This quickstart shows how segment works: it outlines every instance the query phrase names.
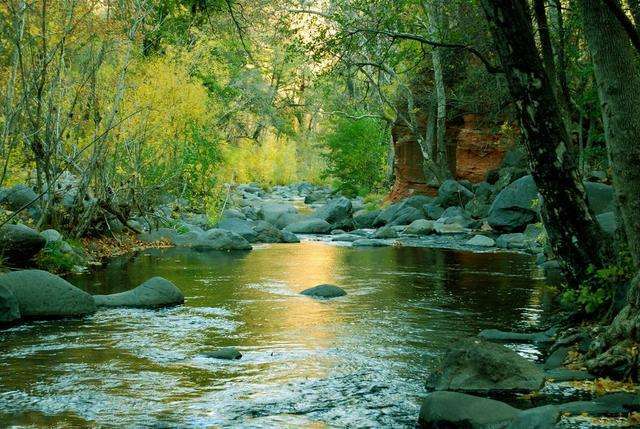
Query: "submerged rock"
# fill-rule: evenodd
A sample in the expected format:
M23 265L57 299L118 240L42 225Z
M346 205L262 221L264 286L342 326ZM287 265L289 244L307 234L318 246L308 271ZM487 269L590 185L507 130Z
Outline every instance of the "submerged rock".
M40 319L87 315L96 312L96 306L92 296L67 282L63 279L48 272L39 270L16 271L0 275L0 285L11 291L15 297L21 317L29 319Z
M431 389L456 391L473 394L494 395L508 393L529 392L537 390L542 386L544 379L544 374L542 370L531 362L517 354L516 352L501 345L492 343L479 339L468 338L460 340L449 349L442 363L442 372L431 379L428 384Z
M520 414L520 410L502 402L490 399L454 392L443 391L431 393L423 400L419 415L418 425L422 428L428 429L445 428L477 429L484 428L503 428Z
M203 355L208 358L211 358L225 360L237 360L241 359L243 355L241 353L237 348L233 347L224 347L211 352L205 352Z
M319 298L333 298L342 296L346 295L346 291L338 286L327 284L323 284L305 290L300 293L303 295Z
M184 296L181 290L171 282L161 277L153 277L132 290L115 294L105 295L96 295L93 297L97 306L102 307L144 308L158 308L177 305L184 303Z
M20 313L17 299L11 290L5 286L0 284L0 326L7 325L19 320L21 316Z
M15 225L10 224L5 226L0 229L0 259L4 259L8 262L14 264L25 262L30 260L46 246L46 240L38 232L24 225L19 224Z

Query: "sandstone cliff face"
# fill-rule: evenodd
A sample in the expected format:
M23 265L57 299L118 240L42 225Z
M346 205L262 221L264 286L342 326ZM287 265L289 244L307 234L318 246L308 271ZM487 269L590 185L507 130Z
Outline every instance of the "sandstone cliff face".
M456 180L468 180L474 183L483 181L487 172L497 168L500 164L507 150L513 142L504 142L504 136L482 126L478 115L469 114L464 116L459 124L448 124L447 138L455 149L456 169ZM395 156L394 163L395 182L389 197L392 202L417 194L432 195L437 194L437 185L428 181L423 170L422 155L419 145L409 134L404 127L396 126L393 130L393 136Z

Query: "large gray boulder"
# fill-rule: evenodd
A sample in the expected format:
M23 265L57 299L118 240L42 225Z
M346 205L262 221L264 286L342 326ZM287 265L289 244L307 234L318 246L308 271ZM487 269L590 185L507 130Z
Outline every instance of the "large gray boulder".
M0 196L0 204L6 205L8 209L14 211L18 210L37 199L37 195L33 189L23 184L18 184L4 191ZM39 210L34 205L26 210L35 218L39 214Z
M382 210L372 225L376 227L387 225L408 225L414 220L424 218L423 206L432 202L433 198L427 196L417 195L390 205Z
M258 218L270 223L280 229L282 229L288 225L297 221L301 218L300 217L295 207L289 204L269 203L265 203L258 208L257 213Z
M417 220L421 219L425 219L425 215L422 209L419 209L411 206L407 206L400 209L395 215L389 225L397 226L398 225L408 225Z
M16 271L0 275L0 285L11 291L16 298L21 316L27 319L37 319L87 315L95 312L96 306L92 296L72 285L63 279L45 271L37 270Z
M378 239L391 239L398 238L399 234L398 233L393 227L389 226L386 226L379 229L373 234L373 238Z
M293 233L298 234L328 234L334 227L326 221L322 219L314 218L309 218L289 225L283 230Z
M437 201L442 207L459 206L463 206L472 199L474 198L474 194L466 187L454 180L445 180L438 190L438 196Z
M519 415L520 410L502 402L490 399L453 392L443 392L432 392L423 400L419 415L418 427L428 429L447 428L458 429L495 429L504 428Z
M44 238L34 230L22 224L16 225L6 225L0 229L0 259L4 259L11 264L16 264L30 260L46 246L46 239Z
M608 212L614 212L614 192L613 187L605 184L592 182L585 182L585 188L589 206L596 216Z
M233 232L217 228L215 228L207 231L199 237L198 241L190 247L201 250L251 250L252 248L251 244L244 238L240 235Z
M405 234L415 235L422 236L429 235L434 233L434 222L429 220L419 219L411 223L404 231Z
M428 386L434 390L445 390L462 392L471 394L494 395L509 393L530 392L540 389L544 381L544 374L541 368L519 355L514 351L503 346L475 338L468 338L457 341L447 352L442 363L442 372L436 375L429 381Z
M373 228L376 220L379 215L380 215L381 211L379 210L374 210L370 211L366 209L362 209L353 214L353 218L354 226L357 228Z
M264 221L257 221L252 228L256 235L255 242L264 243L278 243L286 241L282 231L281 231L274 226Z
M352 218L353 212L352 201L344 197L340 197L330 201L326 204L318 209L313 213L312 217L324 220L334 226L334 228L349 229L353 229L353 222Z
M184 303L184 296L181 290L171 282L161 277L153 277L135 288L125 292L107 295L96 295L93 297L98 307L120 308L159 308L177 305Z
M613 237L617 229L617 223L616 218L614 212L606 212L595 216L600 226L605 233L610 236Z
M235 218L224 218L220 220L217 225L217 228L232 232L240 235L246 240L250 242L257 242L257 234L255 231L251 222L243 219L233 217Z
M0 326L7 325L15 322L19 320L21 316L20 314L18 302L15 296L11 290L5 286L0 285Z
M529 224L535 222L538 218L536 201L538 198L538 191L532 176L528 175L515 181L501 191L496 198L489 209L488 222L491 227L496 230L506 232L520 232Z

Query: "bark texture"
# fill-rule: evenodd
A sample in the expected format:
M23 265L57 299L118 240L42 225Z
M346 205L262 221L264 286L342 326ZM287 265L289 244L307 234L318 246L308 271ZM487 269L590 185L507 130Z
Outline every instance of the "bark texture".
M531 20L531 12L527 0L481 0L507 79L510 92L516 105L533 176L543 200L542 212L551 245L560 262L568 284L575 287L588 277L587 268L591 266L597 269L603 266L607 250L603 245L602 233L586 203L585 189L577 175L575 161L569 151L570 138L564 124L561 108L545 70L536 47Z

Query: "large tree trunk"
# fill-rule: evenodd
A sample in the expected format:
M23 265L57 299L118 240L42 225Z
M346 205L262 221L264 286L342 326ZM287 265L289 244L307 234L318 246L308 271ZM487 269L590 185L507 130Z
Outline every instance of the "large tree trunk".
M527 0L481 0L485 11L518 113L533 177L543 198L543 215L551 246L559 259L568 284L573 287L579 286L589 275L589 267L598 268L604 265L606 250L603 244L602 233L587 205L584 187L577 176L575 162L568 149L570 139L563 121L561 109L536 48L531 21L531 15Z
M607 6L600 0L579 0L585 34L594 64L602 111L605 134L613 175L614 184L622 218L620 223L624 226L628 241L630 251L636 267L640 269L640 77L636 62L635 53L624 30Z

